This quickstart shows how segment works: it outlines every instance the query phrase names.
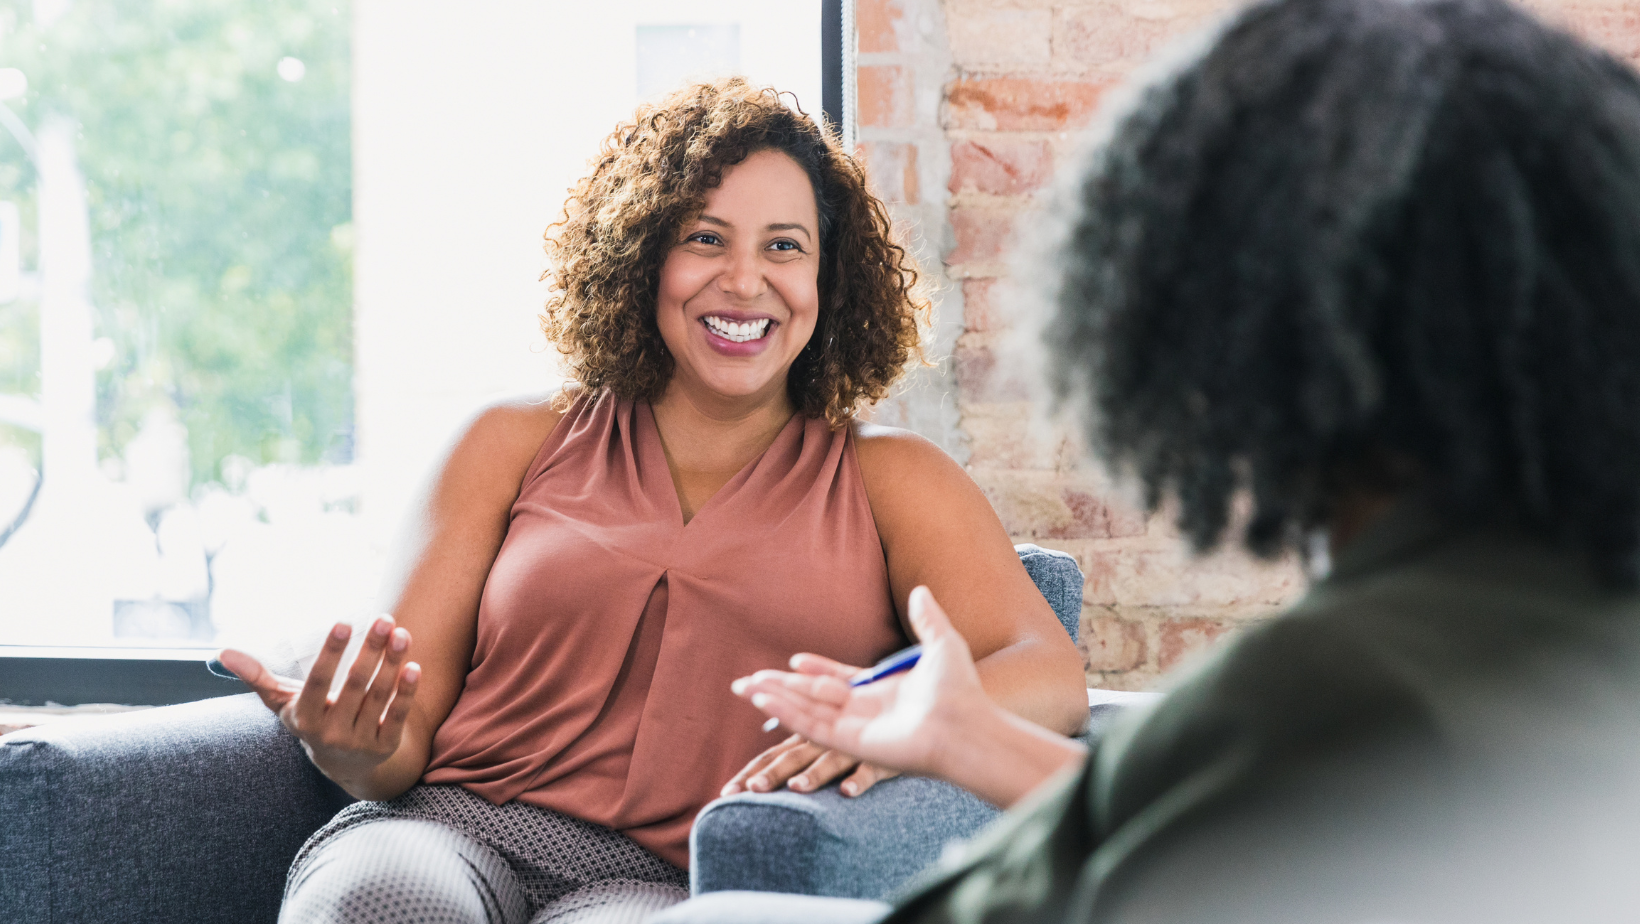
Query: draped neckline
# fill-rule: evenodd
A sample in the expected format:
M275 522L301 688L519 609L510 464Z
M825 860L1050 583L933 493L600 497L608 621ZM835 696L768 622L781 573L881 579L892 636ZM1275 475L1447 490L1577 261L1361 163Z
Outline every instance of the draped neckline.
M639 455L639 464L664 473L664 489L669 498L674 524L679 531L686 531L710 512L729 503L752 479L763 460L784 443L801 438L806 430L803 414L794 412L766 447L755 455L696 510L693 516L685 519L681 486L673 474L651 403L643 401L636 416L637 432L635 441Z

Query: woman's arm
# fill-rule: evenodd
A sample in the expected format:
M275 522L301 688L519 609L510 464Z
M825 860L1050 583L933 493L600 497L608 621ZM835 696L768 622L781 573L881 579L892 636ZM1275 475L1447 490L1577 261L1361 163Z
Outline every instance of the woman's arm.
M947 606L950 620L972 651L984 689L993 701L1030 724L1068 735L1079 731L1088 716L1082 657L1021 563L999 519L977 486L948 455L926 439L896 428L857 424L857 459L887 560L892 594L903 622L909 617L904 605L913 587L926 584ZM744 788L765 792L785 784L799 791L812 791L847 773L841 791L854 796L894 773L794 736L760 755L723 788L726 795Z
M1044 728L1067 735L1078 733L1087 718L1086 681L1081 655L1019 559L996 513L972 479L944 451L920 436L893 428L859 425L859 465L886 554L894 599L909 629L907 602L913 588L924 585L941 601L952 626L966 639L987 696L1006 710Z
M1054 775L1083 762L1087 751L1080 744L1003 710L987 697L965 639L954 629L926 587L917 587L909 595L909 619L923 647L923 657L910 672L858 687L848 685L856 669L813 654L799 654L791 660L797 673L767 670L734 682L734 691L815 744L863 757L878 766L946 780L1006 809Z
M278 679L241 653L224 652L223 662L242 676L301 740L318 768L357 798L380 800L400 795L420 779L429 761L433 735L451 711L462 688L475 646L478 608L487 576L504 538L524 474L562 414L544 399L494 406L480 413L453 443L408 516L384 590L393 618L373 629L338 698L326 698L347 634L332 632L305 685ZM413 653L419 663L405 661Z

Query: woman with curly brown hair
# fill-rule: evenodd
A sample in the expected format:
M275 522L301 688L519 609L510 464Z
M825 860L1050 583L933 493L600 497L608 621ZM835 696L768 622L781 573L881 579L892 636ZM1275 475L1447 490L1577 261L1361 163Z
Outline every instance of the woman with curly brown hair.
M917 274L859 168L820 127L771 92L733 80L683 90L615 130L547 236L553 286L542 327L564 355L574 384L554 397L489 408L458 438L433 483L389 617L375 623L336 698L326 697L348 637L339 625L304 684L280 680L237 652L222 656L277 711L322 771L359 799L304 845L288 881L282 921L541 921L603 905L605 920L630 920L685 895L689 827L700 808L721 793L789 787L806 792L840 779L843 793L856 796L889 773L793 736L782 741L729 691L731 679L800 651L821 651L842 664L867 664L905 643L905 604L913 587L934 586L975 654L988 693L1026 718L1070 734L1086 716L1080 658L1014 554L1004 529L976 487L950 458L923 438L857 420L919 354Z

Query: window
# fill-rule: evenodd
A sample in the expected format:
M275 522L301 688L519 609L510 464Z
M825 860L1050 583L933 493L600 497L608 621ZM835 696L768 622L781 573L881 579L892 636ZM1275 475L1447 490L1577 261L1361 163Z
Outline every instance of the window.
M489 398L552 388L559 374L534 321L542 297L540 235L604 136L641 101L693 78L736 72L792 92L808 112L840 101L841 64L822 60L841 51L841 2L636 1L609 6L518 2L449 7L447 16L409 15L387 0L296 0L271 6L243 0L9 0L0 10L0 388L0 659L113 657L122 662L198 662L223 643L292 654L335 619L369 619L392 535L439 449L465 416ZM0 699L70 701L43 693L0 663ZM822 20L839 35L822 42Z

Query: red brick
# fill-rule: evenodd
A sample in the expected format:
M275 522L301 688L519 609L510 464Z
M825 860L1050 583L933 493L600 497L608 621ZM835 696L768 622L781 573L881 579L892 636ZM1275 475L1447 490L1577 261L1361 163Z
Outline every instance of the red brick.
M1158 665L1164 671L1169 671L1190 656L1207 648L1231 627L1225 623L1214 619L1195 617L1167 619L1160 628Z
M1144 625L1138 622L1109 615L1096 613L1084 615L1081 642L1085 655L1085 670L1092 672L1114 672L1135 670L1145 665L1148 659L1148 643Z
M1182 540L1158 547L1129 549L1119 556L1112 586L1117 602L1124 606L1177 607L1221 607L1262 609L1287 603L1302 587L1302 577L1291 562L1263 563L1232 547L1208 556L1194 556Z
M1113 537L1133 537L1146 535L1149 528L1149 517L1140 505L1131 504L1119 496L1114 494L1105 496L1105 503L1109 533ZM1077 450L1085 450L1085 447L1077 446Z
M1004 256L1010 243L1017 213L1005 210L964 208L951 208L949 215L956 241L956 247L944 257L947 265L999 260Z
M985 408L986 413L965 413L960 426L969 438L970 455L967 461L968 466L1020 470L1052 470L1060 464L1063 440L1037 431L1033 426L1033 407L1029 400Z
M960 400L972 403L991 403L1029 400L1030 394L1016 371L999 367L994 352L988 347L972 347L958 346L953 353L953 364Z
M1117 560L1120 553L1118 549L1106 547L1084 551L1076 557L1084 577L1083 600L1086 605L1110 605L1118 603L1112 585L1117 572Z
M1006 326L1004 321L993 301L992 296L998 280L994 278L976 278L963 279L961 285L964 303L964 327L967 332L981 332L995 330Z
M907 68L899 66L862 66L857 69L857 83L858 117L861 125L873 127L908 127L912 125L914 114L910 73Z
M959 67L1002 64L1037 64L1047 61L1051 55L1052 15L1048 9L1018 9L947 5L947 31L952 58Z
M1090 119L1110 81L1082 81L1000 77L960 79L947 87L945 119L946 127L956 129L1019 131L1057 131L1080 128Z
M1026 194L1044 185L1052 176L1053 162L1050 144L1041 140L1016 140L996 138L982 141L966 140L955 142L951 147L952 169L949 190L953 193L972 191L993 195L1010 196Z
M1611 6L1595 3L1573 3L1552 11L1549 18L1559 18L1569 29L1585 39L1632 63L1640 61L1640 10L1629 4Z
M901 0L857 0L855 7L855 20L859 53L880 53L901 51L900 30L906 16Z
M1184 24L1120 16L1100 7L1071 7L1057 10L1053 27L1053 56L1058 59L1096 66L1139 61L1148 56L1155 48L1182 28Z
M1050 473L975 469L971 473L997 514L1007 532L1018 541L1098 539L1109 538L1109 520L1101 497L1086 486ZM1101 562L1089 562L1085 576L1102 571ZM1091 600L1109 602L1105 597L1095 595Z
M858 148L858 156L864 162L876 195L885 202L900 204L916 204L921 200L917 167L917 148L915 144L892 142L862 142Z

